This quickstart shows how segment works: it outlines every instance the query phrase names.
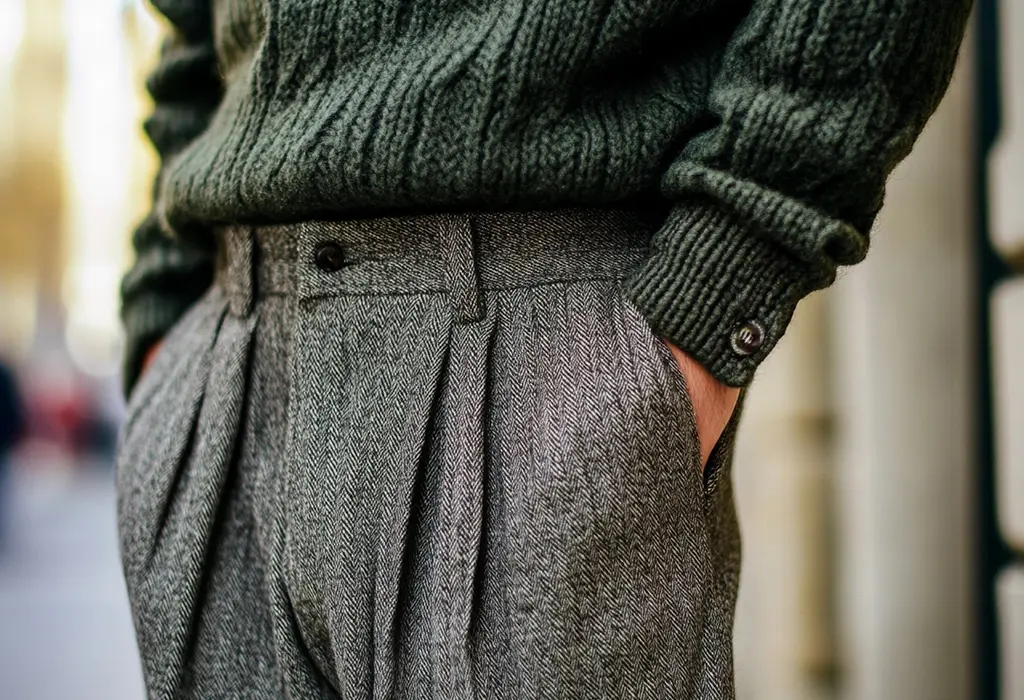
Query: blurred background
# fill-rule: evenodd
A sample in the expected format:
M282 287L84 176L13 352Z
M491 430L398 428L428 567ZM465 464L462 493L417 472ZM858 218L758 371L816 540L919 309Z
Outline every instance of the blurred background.
M868 261L801 305L791 330L761 372L750 396L734 474L746 553L735 636L739 700L1024 700L1024 275L1024 200L1024 2L981 0L952 89L911 158L895 173ZM111 456L123 407L119 393L118 281L130 261L129 233L146 209L156 161L139 128L148 108L143 78L155 59L162 29L147 6L132 0L0 0L0 698L142 699L142 681L117 553Z

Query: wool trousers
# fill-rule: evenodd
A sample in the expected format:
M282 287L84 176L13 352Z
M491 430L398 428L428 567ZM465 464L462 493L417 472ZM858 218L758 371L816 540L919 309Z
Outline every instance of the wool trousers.
M149 371L132 393L116 459L121 553L150 698L443 699L733 699L732 638L740 545L729 473L737 413L703 472L693 410L683 375L666 345L622 292L622 279L648 255L652 228L635 210L574 209L540 212L435 214L220 229L217 281L171 330Z

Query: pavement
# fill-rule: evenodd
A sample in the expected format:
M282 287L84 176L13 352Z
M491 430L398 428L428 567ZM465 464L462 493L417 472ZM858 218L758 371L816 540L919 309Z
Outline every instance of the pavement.
M144 696L140 665L117 550L113 473L107 464L37 463L17 467L9 474L0 512L4 527L0 537L0 697L4 700L141 700Z

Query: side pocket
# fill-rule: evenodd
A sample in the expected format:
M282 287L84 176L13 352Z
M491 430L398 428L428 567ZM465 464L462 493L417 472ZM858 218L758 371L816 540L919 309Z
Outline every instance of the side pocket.
M183 351L188 353L188 341L198 330L210 312L212 303L215 307L220 294L220 289L214 286L184 312L175 324L169 329L163 338L161 348L150 367L142 374L131 393L127 398L125 420L120 432L122 443L131 432L137 419L160 391L165 378L181 360Z
M700 446L695 411L687 380L674 356L662 337L656 332L641 310L626 297L620 285L617 289L619 300L623 308L623 314L631 330L630 337L636 338L638 346L632 350L643 356L644 361L652 363L662 380L659 384L666 393L670 405L676 407L670 418L678 420L678 427L686 443L690 448L695 464L701 465Z
M622 292L620 287L620 297L628 315L636 320L645 330L655 358L666 373L670 390L681 397L685 412L684 422L690 431L689 437L697 452L697 461L699 465L701 448L697 429L696 414L687 380L674 355L664 339L657 333L640 310ZM707 464L703 465L703 481L705 494L709 495L715 491L721 478L721 473L730 462L737 424L742 403L742 395L731 418L709 456Z

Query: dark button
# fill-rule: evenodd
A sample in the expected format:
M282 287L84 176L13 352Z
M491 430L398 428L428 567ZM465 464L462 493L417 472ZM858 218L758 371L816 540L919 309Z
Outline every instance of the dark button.
M741 326L732 334L731 341L732 348L735 353L741 356L748 356L754 354L763 345L765 337L765 332L763 326L757 321L749 320Z
M340 245L334 242L323 242L317 248L315 254L315 263L317 267L326 272L335 272L342 268L345 262L344 253Z

